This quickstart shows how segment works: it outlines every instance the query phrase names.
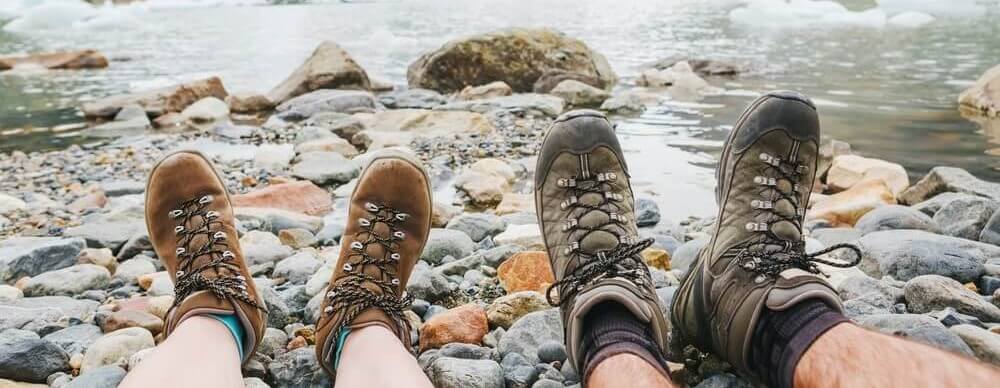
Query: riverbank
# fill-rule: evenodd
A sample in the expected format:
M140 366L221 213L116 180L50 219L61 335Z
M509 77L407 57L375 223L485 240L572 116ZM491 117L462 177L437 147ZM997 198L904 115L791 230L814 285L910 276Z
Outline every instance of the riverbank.
M234 197L243 250L271 314L264 342L244 371L249 386L279 387L329 385L313 359L314 324L322 291L336 261L349 193L367 154L381 147L396 147L419 156L430 169L435 193L434 230L406 291L418 299L409 312L420 362L437 387L532 387L575 386L580 378L566 363L557 311L546 305L541 293L552 282L530 196L534 161L545 128L555 116L575 106L612 112L614 121L626 123L665 92L675 97L720 93L717 77L738 74L741 66L713 61L662 61L642 72L643 87L616 89L619 79L598 53L579 40L546 30L508 30L456 40L427 53L409 67L409 84L430 89L387 90L334 42L323 43L303 65L268 92L231 95L218 78L90 102L82 110L96 119L88 131L113 140L94 146L73 146L62 151L4 154L0 167L0 257L0 360L0 378L60 387L70 383L111 386L158 343L173 290L147 239L143 217L144 178L158 158L175 149L197 149L214 159ZM858 243L864 255L861 267L845 270L826 269L844 301L847 315L860 324L1000 365L1000 184L981 180L960 169L939 166L915 182L900 164L854 155L849 144L827 138L808 220L809 251L842 242ZM691 214L685 202L711 196L711 187L676 195L661 182L637 194L637 219L643 236L655 238L655 246L643 253L665 305L710 234L713 218ZM676 380L696 386L748 386L725 365L710 358L670 365ZM506 57L512 44L540 52L539 56ZM693 166L660 166L644 160L636 169L689 169Z

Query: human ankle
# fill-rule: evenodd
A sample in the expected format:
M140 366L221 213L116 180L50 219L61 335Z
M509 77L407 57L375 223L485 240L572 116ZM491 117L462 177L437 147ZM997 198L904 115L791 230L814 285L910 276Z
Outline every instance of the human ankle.
M818 299L810 299L799 303L784 311L764 310L754 330L751 345L750 368L763 379L767 385L777 388L792 388L794 384L794 377L796 366L811 345L823 334L835 326L848 321L846 317Z
M601 363L621 354L631 354L641 359L647 363L665 378L669 379L669 374L664 366L666 362L653 338L647 323L642 322L626 308L620 304L612 302L602 302L590 310L584 318L584 328L580 346L583 350L584 358L582 376L585 381Z

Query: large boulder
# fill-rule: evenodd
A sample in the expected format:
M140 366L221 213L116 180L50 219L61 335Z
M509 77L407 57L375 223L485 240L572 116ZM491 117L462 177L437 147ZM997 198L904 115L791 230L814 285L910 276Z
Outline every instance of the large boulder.
M954 308L957 312L978 318L985 322L1000 322L1000 307L994 306L972 291L967 288L957 281L939 275L923 275L910 280L904 287L905 297L908 303L907 310L914 313L928 313L950 307Z
M1000 184L981 180L977 178L967 171L956 167L935 167L923 178L904 192L899 196L900 202L911 205L922 202L943 193L952 192L969 194L989 198L1000 202Z
M77 255L87 246L83 238L75 238L65 239L53 237L15 237L0 241L0 281L12 280L24 276L35 276L50 271L68 267L75 264Z
M961 110L989 116L1000 117L1000 64L990 69L979 78L974 85L962 92L959 96L958 100Z
M906 171L901 165L874 158L866 158L855 155L841 155L833 158L832 164L827 174L826 182L831 190L836 191L846 190L865 180L876 179L884 181L894 195L898 195L909 186L909 179Z
M371 88L371 83L366 73L349 54L333 41L325 41L319 45L308 59L285 80L269 92L267 96L269 100L279 104L294 97L319 89L360 89L367 90Z
M102 54L94 50L86 50L46 53L38 53L26 55L8 56L0 56L0 70L29 65L40 66L49 69L95 69L108 67L108 59Z
M207 97L215 97L223 100L229 95L218 76L205 79L198 80L178 85L125 95L109 97L86 103L81 108L86 117L113 118L125 105L137 104L143 107L148 115L154 117L173 112L180 112L193 103Z
M615 84L617 78L604 57L591 49L581 41L549 29L529 29L513 28L459 39L447 43L440 48L423 55L409 66L407 76L410 86L436 90L442 92L453 92L460 91L467 86L483 85L495 81L504 81L516 92L532 92L535 82L547 72L562 71L594 77L600 80L598 87L608 90Z
M906 281L921 275L933 274L952 278L964 283L974 281L984 273L984 263L991 258L1000 257L1000 247L973 241L915 230L889 230L870 233L858 240L857 244L862 252L862 260L858 268L876 279L887 275L899 280ZM853 256L853 252L842 250L837 254Z

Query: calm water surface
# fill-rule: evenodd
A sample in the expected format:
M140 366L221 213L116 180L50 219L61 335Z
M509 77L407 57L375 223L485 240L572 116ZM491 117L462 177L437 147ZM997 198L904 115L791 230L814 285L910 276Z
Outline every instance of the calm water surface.
M147 11L125 27L23 34L0 33L0 54L62 49L96 48L114 61L108 70L0 74L0 129L24 129L20 134L0 136L0 151L51 149L82 141L73 131L35 132L31 129L81 121L74 108L82 100L212 75L220 76L230 91L266 91L290 73L321 40L335 40L347 49L372 76L405 85L405 69L418 55L456 37L512 26L553 27L579 38L606 55L627 86L646 63L667 57L686 56L728 60L751 69L735 79L709 79L728 90L725 95L710 97L696 103L673 101L664 92L662 102L638 118L623 119L620 130L636 171L637 190L662 198L689 199L685 214L711 212L714 181L710 168L732 123L756 92L781 88L802 90L817 99L825 134L850 142L856 151L903 164L915 178L937 165L959 165L986 179L1000 180L1000 135L960 116L957 110L956 95L990 67L1000 62L1000 6L978 15L942 15L931 25L917 29L829 26L817 28L758 28L735 24L727 17L734 1L505 1L501 0L473 1L448 0L314 5L161 9Z

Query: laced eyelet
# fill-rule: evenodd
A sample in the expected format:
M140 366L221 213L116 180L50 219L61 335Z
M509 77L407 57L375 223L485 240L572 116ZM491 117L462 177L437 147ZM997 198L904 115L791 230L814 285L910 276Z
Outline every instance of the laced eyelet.
M217 218L219 215L219 213L215 211L210 211L205 214L205 218L210 220L213 219Z
M611 221L620 223L624 223L627 221L625 216L619 213L613 212L609 214L609 217Z
M777 182L776 178L771 177L757 176L754 178L754 182L759 185L766 186L776 186Z
M174 230L175 234L181 234L184 230L185 229L184 226L180 225L176 226L175 226Z
M745 229L748 231L755 232L760 232L767 231L768 229L768 224L765 222L759 222L761 223L754 222L750 222L745 225Z
M371 221L365 218L360 218L359 217L358 222L361 227L368 227L372 225Z
M605 198L612 201L622 201L624 197L620 194L612 192L605 192Z
M596 175L596 177L599 182L609 182L614 181L618 178L616 173L600 173Z
M751 207L755 209L772 209L773 207L773 202L768 200L752 200L751 203Z
M774 166L780 166L781 162L781 159L770 155L766 153L761 153L759 156L761 161L762 161L767 164Z
M401 255L398 253L391 253L390 256L391 259L395 261L399 261L401 259Z
M394 218L398 221L403 222L410 218L410 215L406 213L399 213L394 216Z
M576 179L572 178L561 178L557 180L557 186L564 188L576 187Z
M214 199L213 196L209 195L205 195L199 199L198 203L203 205L211 203Z
M397 231L393 233L393 236L397 239L404 239L405 237L405 233L402 231Z
M183 247L178 247L177 249L176 247L175 253L178 255L182 255L186 253L186 249Z
M578 220L574 218L571 218L567 219L562 227L562 231L568 231L578 225Z
M765 281L767 277L764 275L762 274L755 277L754 282L759 284Z
M227 238L225 233L221 231L217 232L213 235L214 240L215 239L218 240L224 240Z
M175 272L175 276L178 278L182 277L185 273L184 271L180 270L179 270Z
M395 278L391 280L391 284L399 286L398 285L400 284L400 280Z
M326 293L326 297L330 299L334 298L337 295L335 291L331 290Z
M374 204L375 203L368 202L364 204L366 209L367 210L371 212L376 212L380 210L379 206Z
M229 250L223 252L223 258L235 258L235 254L231 251L227 251Z
M332 306L328 306L323 309L324 313L328 315L331 314L332 314L333 310L334 310Z
M246 278L242 275L238 275L234 277L236 278L235 279L242 282L246 281Z
M569 254L574 252L580 248L580 243L578 242L572 242L565 248L564 252L565 254Z
M344 271L351 271L353 268L350 263L345 263L342 268L343 268Z
M175 219L180 217L185 213L181 210L173 210L168 213L168 214L171 219Z
M350 245L351 249L355 250L356 251L360 251L365 246L359 241L353 241Z
M567 209L578 202L578 198L574 195L575 196L571 196L566 200L561 203L560 206L562 210L566 210Z

